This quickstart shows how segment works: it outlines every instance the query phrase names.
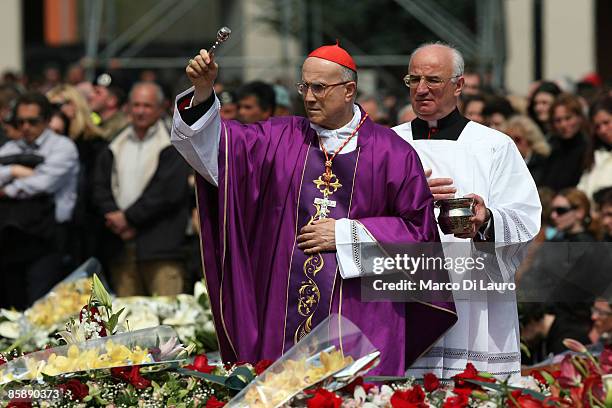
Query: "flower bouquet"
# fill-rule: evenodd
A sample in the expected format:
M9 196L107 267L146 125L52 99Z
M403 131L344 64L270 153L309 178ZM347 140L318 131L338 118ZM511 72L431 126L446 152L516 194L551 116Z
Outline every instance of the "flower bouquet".
M378 353L370 342L353 323L340 315L332 314L320 324L259 376L255 379L228 403L227 407L277 407L287 403L300 392L317 385L328 385L337 384L340 379L345 379L354 375L365 368L373 368L378 360ZM357 361L360 361L356 370L346 369ZM333 376L343 372L337 380Z
M16 380L24 380L42 379L43 375L50 376L90 370L165 362L175 360L183 349L176 346L177 335L171 327L167 326L157 326L159 327L146 329L93 339L82 342L52 348L25 355L0 366L0 385Z

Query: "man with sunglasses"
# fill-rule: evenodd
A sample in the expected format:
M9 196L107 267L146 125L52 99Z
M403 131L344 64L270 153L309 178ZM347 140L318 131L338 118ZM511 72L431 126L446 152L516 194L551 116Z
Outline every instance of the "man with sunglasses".
M522 158L512 140L504 134L469 120L460 114L457 105L464 86L464 60L459 51L443 43L422 44L412 53L404 82L410 90L411 102L418 117L410 122L399 125L393 129L416 149L423 164L430 188L436 201L458 197L471 197L474 201L470 232L452 235L441 235L446 256L475 258L482 256L486 261L484 270L472 269L468 272L448 270L456 281L474 280L485 285L492 283L514 283L514 272L520 260L521 243L528 243L539 232L541 207L535 184ZM420 375L432 371L440 377L449 378L463 370L467 362L473 362L478 370L489 372L500 377L520 374L520 358L518 320L515 293L509 293L476 291L455 293L458 322L430 351L415 363L409 374Z
M58 135L47 127L51 114L51 105L45 96L39 93L27 93L17 98L14 122L22 137L18 140L11 140L0 148L0 157L24 155L39 156L38 165L29 166L17 164L0 165L0 200L3 208L0 212L0 246L3 252L0 259L3 282L1 286L6 291L2 297L3 307L7 301L17 307L24 307L46 293L57 280L57 257L52 256L56 251L57 227L70 221L76 198L76 187L79 168L78 152L74 143L68 138ZM27 289L25 294L19 291Z
M219 119L219 101L212 91L218 68L213 57L203 50L187 65L186 72L194 87L178 96L171 141L196 171L204 267L223 361L276 359L307 335L324 319L333 313L348 317L382 353L380 365L373 372L390 375L402 375L411 361L409 354L423 353L456 319L452 305L415 304L419 312L409 313L407 304L387 302L361 302L360 276L364 274L359 242L408 243L438 240L431 197L422 168L414 150L388 129L376 125L355 102L357 87L357 68L352 57L337 44L318 48L305 60L297 89L303 100L307 117L280 117L249 125ZM418 329L427 322L429 329L426 334Z

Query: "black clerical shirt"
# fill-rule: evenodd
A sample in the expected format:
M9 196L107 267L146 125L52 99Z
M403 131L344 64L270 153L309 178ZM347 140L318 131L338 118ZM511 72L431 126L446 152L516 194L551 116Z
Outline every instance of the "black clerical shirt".
M445 117L437 121L437 126L430 129L428 122L419 118L414 119L412 122L412 134L414 140L426 139L443 140L457 140L459 136L469 121L469 120L460 114L458 109L456 109ZM438 130L431 131L436 128Z

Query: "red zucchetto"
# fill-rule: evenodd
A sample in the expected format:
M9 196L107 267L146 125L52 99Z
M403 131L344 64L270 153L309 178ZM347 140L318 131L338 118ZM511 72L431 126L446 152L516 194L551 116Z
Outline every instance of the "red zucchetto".
M348 52L339 46L338 39L335 45L330 45L322 46L311 52L307 57L314 57L323 59L334 62L338 64L348 68L356 72L357 70L356 65L353 59Z

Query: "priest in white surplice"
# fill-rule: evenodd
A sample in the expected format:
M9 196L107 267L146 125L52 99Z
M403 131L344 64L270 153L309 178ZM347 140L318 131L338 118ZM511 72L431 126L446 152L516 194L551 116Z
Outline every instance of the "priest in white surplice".
M529 242L539 231L541 207L535 184L521 156L512 140L504 134L469 120L462 116L457 109L457 101L463 87L463 58L458 51L444 44L424 44L415 50L411 56L405 83L410 89L411 100L418 118L393 129L416 149L423 164L435 200L471 195L476 202L473 233L460 235L441 235L446 256L482 256L487 258L484 277L492 282L513 282L515 269L520 262L525 245L516 245ZM501 377L520 373L520 336L515 292L506 290L455 296L458 321L429 351L412 365L407 374L421 376L428 371L449 379L464 370L467 362L472 362L478 370L485 371ZM474 242L491 241L489 253L478 251ZM469 274L453 274L456 278L470 279Z

